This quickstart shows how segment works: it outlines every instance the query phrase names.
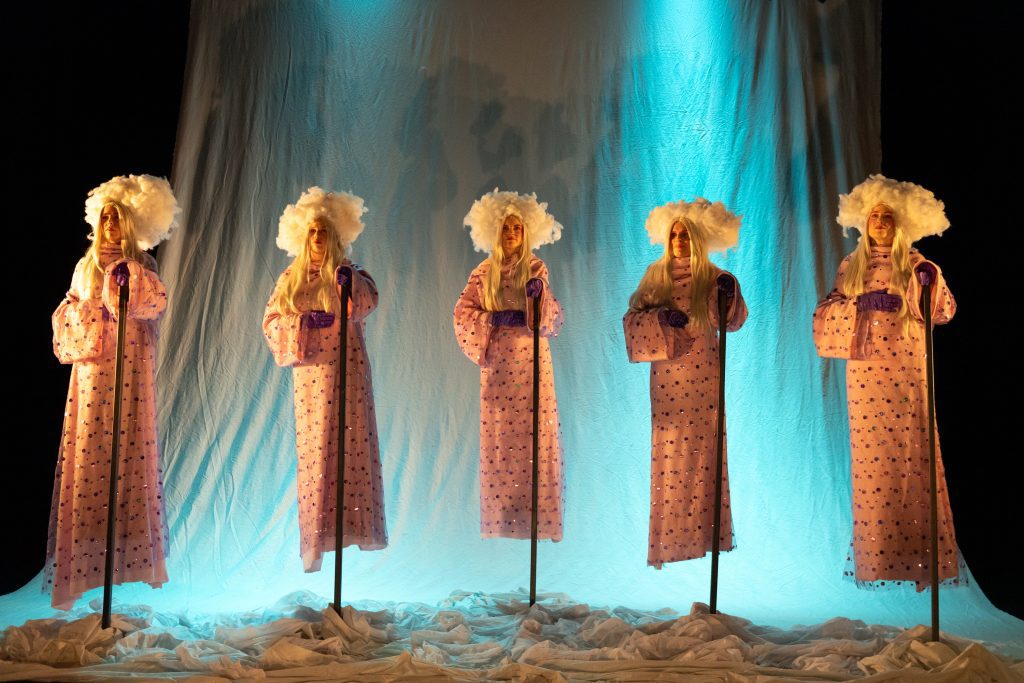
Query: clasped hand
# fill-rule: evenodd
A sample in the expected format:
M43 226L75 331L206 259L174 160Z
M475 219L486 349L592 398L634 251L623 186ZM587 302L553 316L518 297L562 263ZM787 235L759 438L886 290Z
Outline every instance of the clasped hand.
M890 312L898 312L902 305L902 297L894 294L890 294L883 290L875 290L877 291L868 292L857 297L856 302L856 307L859 312L871 311Z

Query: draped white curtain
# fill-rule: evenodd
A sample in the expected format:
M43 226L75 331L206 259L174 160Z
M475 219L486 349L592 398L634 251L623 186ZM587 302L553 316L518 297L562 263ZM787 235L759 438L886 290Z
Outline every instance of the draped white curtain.
M837 195L879 168L880 3L754 0L442 2L195 1L173 184L184 210L184 227L160 250L160 266L172 302L163 322L158 379L171 543L170 584L158 593L144 587L120 589L119 597L163 604L240 608L261 605L302 587L329 595L331 571L304 576L299 558L291 371L274 366L259 328L265 302L289 258L274 246L278 215L310 185L353 192L371 208L353 258L372 273L380 288L380 306L367 323L381 441L390 547L378 552L345 551L345 598L437 601L455 588L495 592L527 585L529 544L478 538L478 369L458 351L451 325L452 306L480 255L474 252L461 220L476 196L495 187L537 193L565 228L561 242L540 249L568 322L552 345L566 464L565 541L540 547L539 586L593 603L682 608L707 597L709 561L677 563L659 572L646 567L650 441L648 367L627 363L620 319L646 265L658 256L642 226L652 206L696 195L722 201L744 217L738 249L716 262L738 275L751 312L747 325L729 339L727 406L733 511L738 549L721 557L720 609L779 624L845 616L902 625L928 621L927 594L863 592L841 579L850 537L849 456L841 364L817 359L810 337L810 313L849 248L834 221ZM990 606L976 587L943 594L947 620L968 624Z

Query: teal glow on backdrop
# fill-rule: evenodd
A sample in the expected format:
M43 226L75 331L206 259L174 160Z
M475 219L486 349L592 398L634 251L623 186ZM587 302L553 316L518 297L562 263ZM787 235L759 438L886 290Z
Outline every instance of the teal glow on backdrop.
M537 193L566 228L562 240L537 252L550 266L552 286L565 306L567 322L553 349L567 471L565 542L540 546L540 588L598 604L687 608L707 598L709 560L695 560L657 571L646 567L650 431L647 366L627 364L620 319L647 264L659 256L642 227L652 206L698 195L722 201L745 218L738 249L716 261L739 276L751 313L747 325L730 339L727 406L736 551L722 556L720 606L725 611L780 625L846 616L903 625L927 620L927 594L862 592L841 580L850 533L848 451L841 365L818 360L810 338L810 313L847 249L834 220L836 195L879 167L879 5L870 3L689 0L676 2L210 2L193 5L189 64L173 182L185 211L184 226L160 252L172 304L163 323L159 379L172 549L167 588L124 587L117 598L192 609L255 607L300 588L330 594L331 572L303 575L299 563L291 371L274 366L259 329L264 304L288 258L273 245L280 211L310 185L353 191L367 199L367 226L354 257L377 278L382 302L367 326L380 429L391 547L379 552L346 551L346 597L436 601L455 589L503 591L527 585L529 543L478 538L478 369L459 352L450 326L453 303L479 260L461 223L473 199L496 186ZM979 614L997 620L977 586L944 597L948 624L963 634L984 635ZM23 590L11 615L39 614L46 604Z

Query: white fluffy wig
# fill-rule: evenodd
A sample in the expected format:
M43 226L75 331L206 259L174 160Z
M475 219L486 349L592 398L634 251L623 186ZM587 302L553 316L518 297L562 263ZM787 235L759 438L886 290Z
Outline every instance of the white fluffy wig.
M85 220L93 228L94 234L98 227L103 207L110 203L117 203L131 211L137 244L140 249L149 250L168 237L177 226L180 210L167 179L144 174L140 175L117 176L91 190L85 202Z
M940 235L951 225L945 215L943 202L937 199L932 192L914 183L896 181L876 173L853 188L849 194L840 194L837 221L843 228L844 237L852 227L864 234L869 213L874 206L883 204L891 208L896 215L896 223L912 242L929 235Z
M553 243L560 239L563 226L555 220L553 216L546 211L548 204L544 202L539 203L535 193L521 195L513 191L501 191L496 187L492 192L487 193L475 201L464 219L464 226L470 228L470 235L476 251L488 253L492 252L497 241L500 230L506 217L517 214L522 220L528 235L527 242L531 248Z
M364 229L361 217L367 210L361 197L345 192L327 192L316 185L303 192L296 204L290 204L286 207L279 220L279 230L276 242L277 246L287 252L289 256L295 257L304 249L308 236L310 223L316 218L321 217L329 221L347 251Z
M673 223L677 220L683 218L689 219L698 231L707 251L725 251L737 244L742 217L731 213L722 202L712 202L701 197L696 197L693 202L680 201L667 203L652 210L647 218L645 226L652 244L664 244Z

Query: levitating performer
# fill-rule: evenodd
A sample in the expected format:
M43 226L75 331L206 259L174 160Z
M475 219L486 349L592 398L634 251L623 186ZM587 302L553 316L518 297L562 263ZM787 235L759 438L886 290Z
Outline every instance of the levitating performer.
M653 244L664 244L664 254L647 269L623 319L627 350L631 362L651 362L650 387L652 424L651 489L648 564L659 569L665 563L701 557L712 549L714 512L719 369L718 362L718 289L728 294L727 331L739 330L748 314L736 277L709 262L708 252L725 250L736 245L741 221L721 204L698 198L693 202L676 201L652 210L645 225ZM720 549L726 551L734 548L725 450L723 443L722 498Z
M146 253L169 235L180 212L167 180L146 175L115 177L89 192L85 205L85 219L92 228L90 248L77 264L66 297L52 316L55 352L60 362L73 364L55 476L45 569L46 587L52 591L52 606L67 610L87 590L103 585L107 526L107 505L112 446L119 282L129 286L123 362L123 383L113 583L142 581L159 588L166 580L167 533L162 488L161 456L157 438L155 381L158 322L166 307L166 292L153 257Z
M921 186L873 175L840 198L838 221L845 231L853 227L862 233L856 249L841 262L832 291L815 309L813 324L815 342L820 356L846 359L846 379L852 464L853 512L852 568L848 572L860 585L912 580L920 591L930 585L930 505L928 415L926 392L925 333L920 305L922 278L932 282L931 321L943 325L953 317L956 305L939 269L910 246L924 236L941 234L949 226L942 203ZM940 582L958 578L959 558L936 433Z
M540 295L541 316L540 331L539 496L538 517L539 537L559 541L562 537L562 462L557 405L548 337L556 336L562 324L562 309L549 287L547 266L532 254L533 248L559 240L562 228L546 210L547 203L538 203L535 196L495 190L477 200L465 218L476 251L489 252L489 257L473 270L454 310L454 328L459 345L468 358L480 366L480 496L482 537L531 538L533 347L533 296Z
M365 551L387 547L382 480L370 366L364 342L364 320L378 304L377 288L371 276L347 258L352 244L364 229L361 217L365 210L362 198L343 192L327 192L312 186L293 204L287 206L280 219L277 245L295 259L279 278L266 308L262 328L277 365L293 368L298 474L297 478L300 531L300 551L305 572L320 570L323 552L335 550L336 500L340 388L339 361L341 312L340 287L346 277L351 283L348 324L343 547L355 544Z

